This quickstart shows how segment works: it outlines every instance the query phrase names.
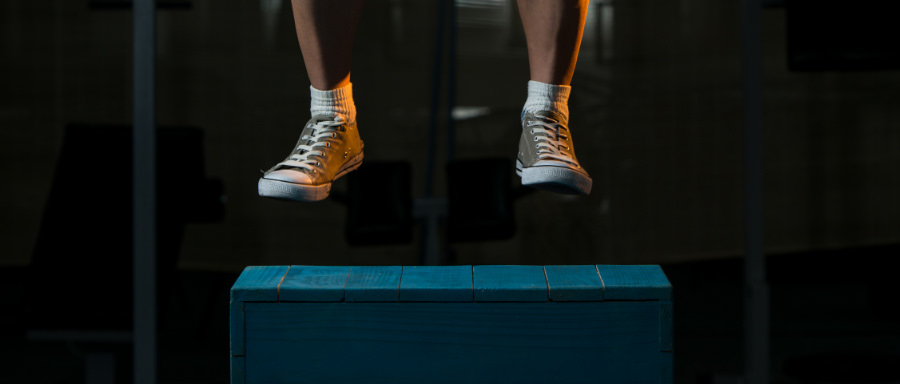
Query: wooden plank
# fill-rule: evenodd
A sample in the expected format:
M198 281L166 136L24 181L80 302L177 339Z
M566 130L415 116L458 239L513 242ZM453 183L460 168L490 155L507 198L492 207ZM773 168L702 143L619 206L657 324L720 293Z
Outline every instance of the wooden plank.
M659 301L660 309L660 327L659 331L660 339L660 351L673 351L673 303L670 301Z
M243 303L253 301L278 301L278 285L289 270L289 266L247 266L231 288L230 313L230 330L231 354L236 355L244 355L244 328Z
M355 266L351 268L345 291L345 301L350 302L394 302L399 301L399 289L402 267L398 266Z
M670 350L666 352L661 352L660 361L659 365L660 365L659 371L661 373L659 381L662 384L673 384L673 354Z
M602 301L604 297L603 285L595 265L553 265L544 267L549 293L550 300L555 301Z
M350 266L305 266L293 265L280 286L279 301L342 301L344 297L344 288L348 279Z
M468 265L461 266L402 266L399 297L400 301L462 302L470 302L474 300L473 291L472 266Z
M278 285L289 270L289 266L247 266L232 287L231 292L231 301L278 301Z
M481 265L473 267L474 292L474 298L476 302L496 302L505 301L516 302L529 301L533 302L548 301L548 289L545 274L542 266L504 265Z
M656 265L596 265L597 269L604 285L604 300L671 300L671 286L669 281L660 266Z
M230 304L230 321L229 325L230 331L230 353L233 355L244 355L245 351L244 347L245 343L244 314L244 301L232 301Z
M231 367L231 377L230 384L246 384L245 356L231 356L230 369Z
M247 344L247 383L309 382L364 383L519 383L523 382L572 383L600 382L617 383L656 383L660 378L658 327L658 304L654 302L510 303L398 303L247 303L247 332L252 335Z

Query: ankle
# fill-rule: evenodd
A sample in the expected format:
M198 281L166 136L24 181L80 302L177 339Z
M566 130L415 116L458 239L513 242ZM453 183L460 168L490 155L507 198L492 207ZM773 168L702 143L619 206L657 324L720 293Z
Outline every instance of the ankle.
M342 87L330 90L319 90L310 86L311 101L310 108L311 116L323 115L331 117L340 117L349 122L355 121L356 115L356 109L352 94L352 84L349 83Z
M528 83L528 96L523 109L523 117L526 112L535 113L541 111L551 111L563 115L567 120L569 114L567 102L571 91L571 86L565 85L554 85L531 80Z

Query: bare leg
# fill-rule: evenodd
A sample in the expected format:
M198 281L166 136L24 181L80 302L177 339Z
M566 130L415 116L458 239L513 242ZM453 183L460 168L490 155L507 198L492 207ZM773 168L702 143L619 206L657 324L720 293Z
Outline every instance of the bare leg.
M331 0L292 0L292 5L296 29L307 72L312 86L320 90L329 90L339 88L350 83L350 72L353 40L364 0L335 1Z
M562 85L570 85L573 76L581 41L588 8L588 0L517 0L519 11L525 32L527 42L531 80L549 84Z

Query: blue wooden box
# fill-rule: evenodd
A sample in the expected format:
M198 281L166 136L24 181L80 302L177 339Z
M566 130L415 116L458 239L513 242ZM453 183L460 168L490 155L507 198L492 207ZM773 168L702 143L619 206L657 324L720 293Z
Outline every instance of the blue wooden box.
M672 316L671 285L658 265L571 265L549 266L473 266L409 267L354 267L286 266L246 267L231 290L231 383L563 383L672 383Z

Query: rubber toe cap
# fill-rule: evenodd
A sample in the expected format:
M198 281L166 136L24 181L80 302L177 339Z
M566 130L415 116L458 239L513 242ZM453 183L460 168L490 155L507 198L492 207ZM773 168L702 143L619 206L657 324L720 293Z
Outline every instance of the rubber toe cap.
M275 180L287 182L297 184L304 184L308 185L312 184L312 180L306 173L294 170L277 170L272 172L271 172L264 176L265 179Z

